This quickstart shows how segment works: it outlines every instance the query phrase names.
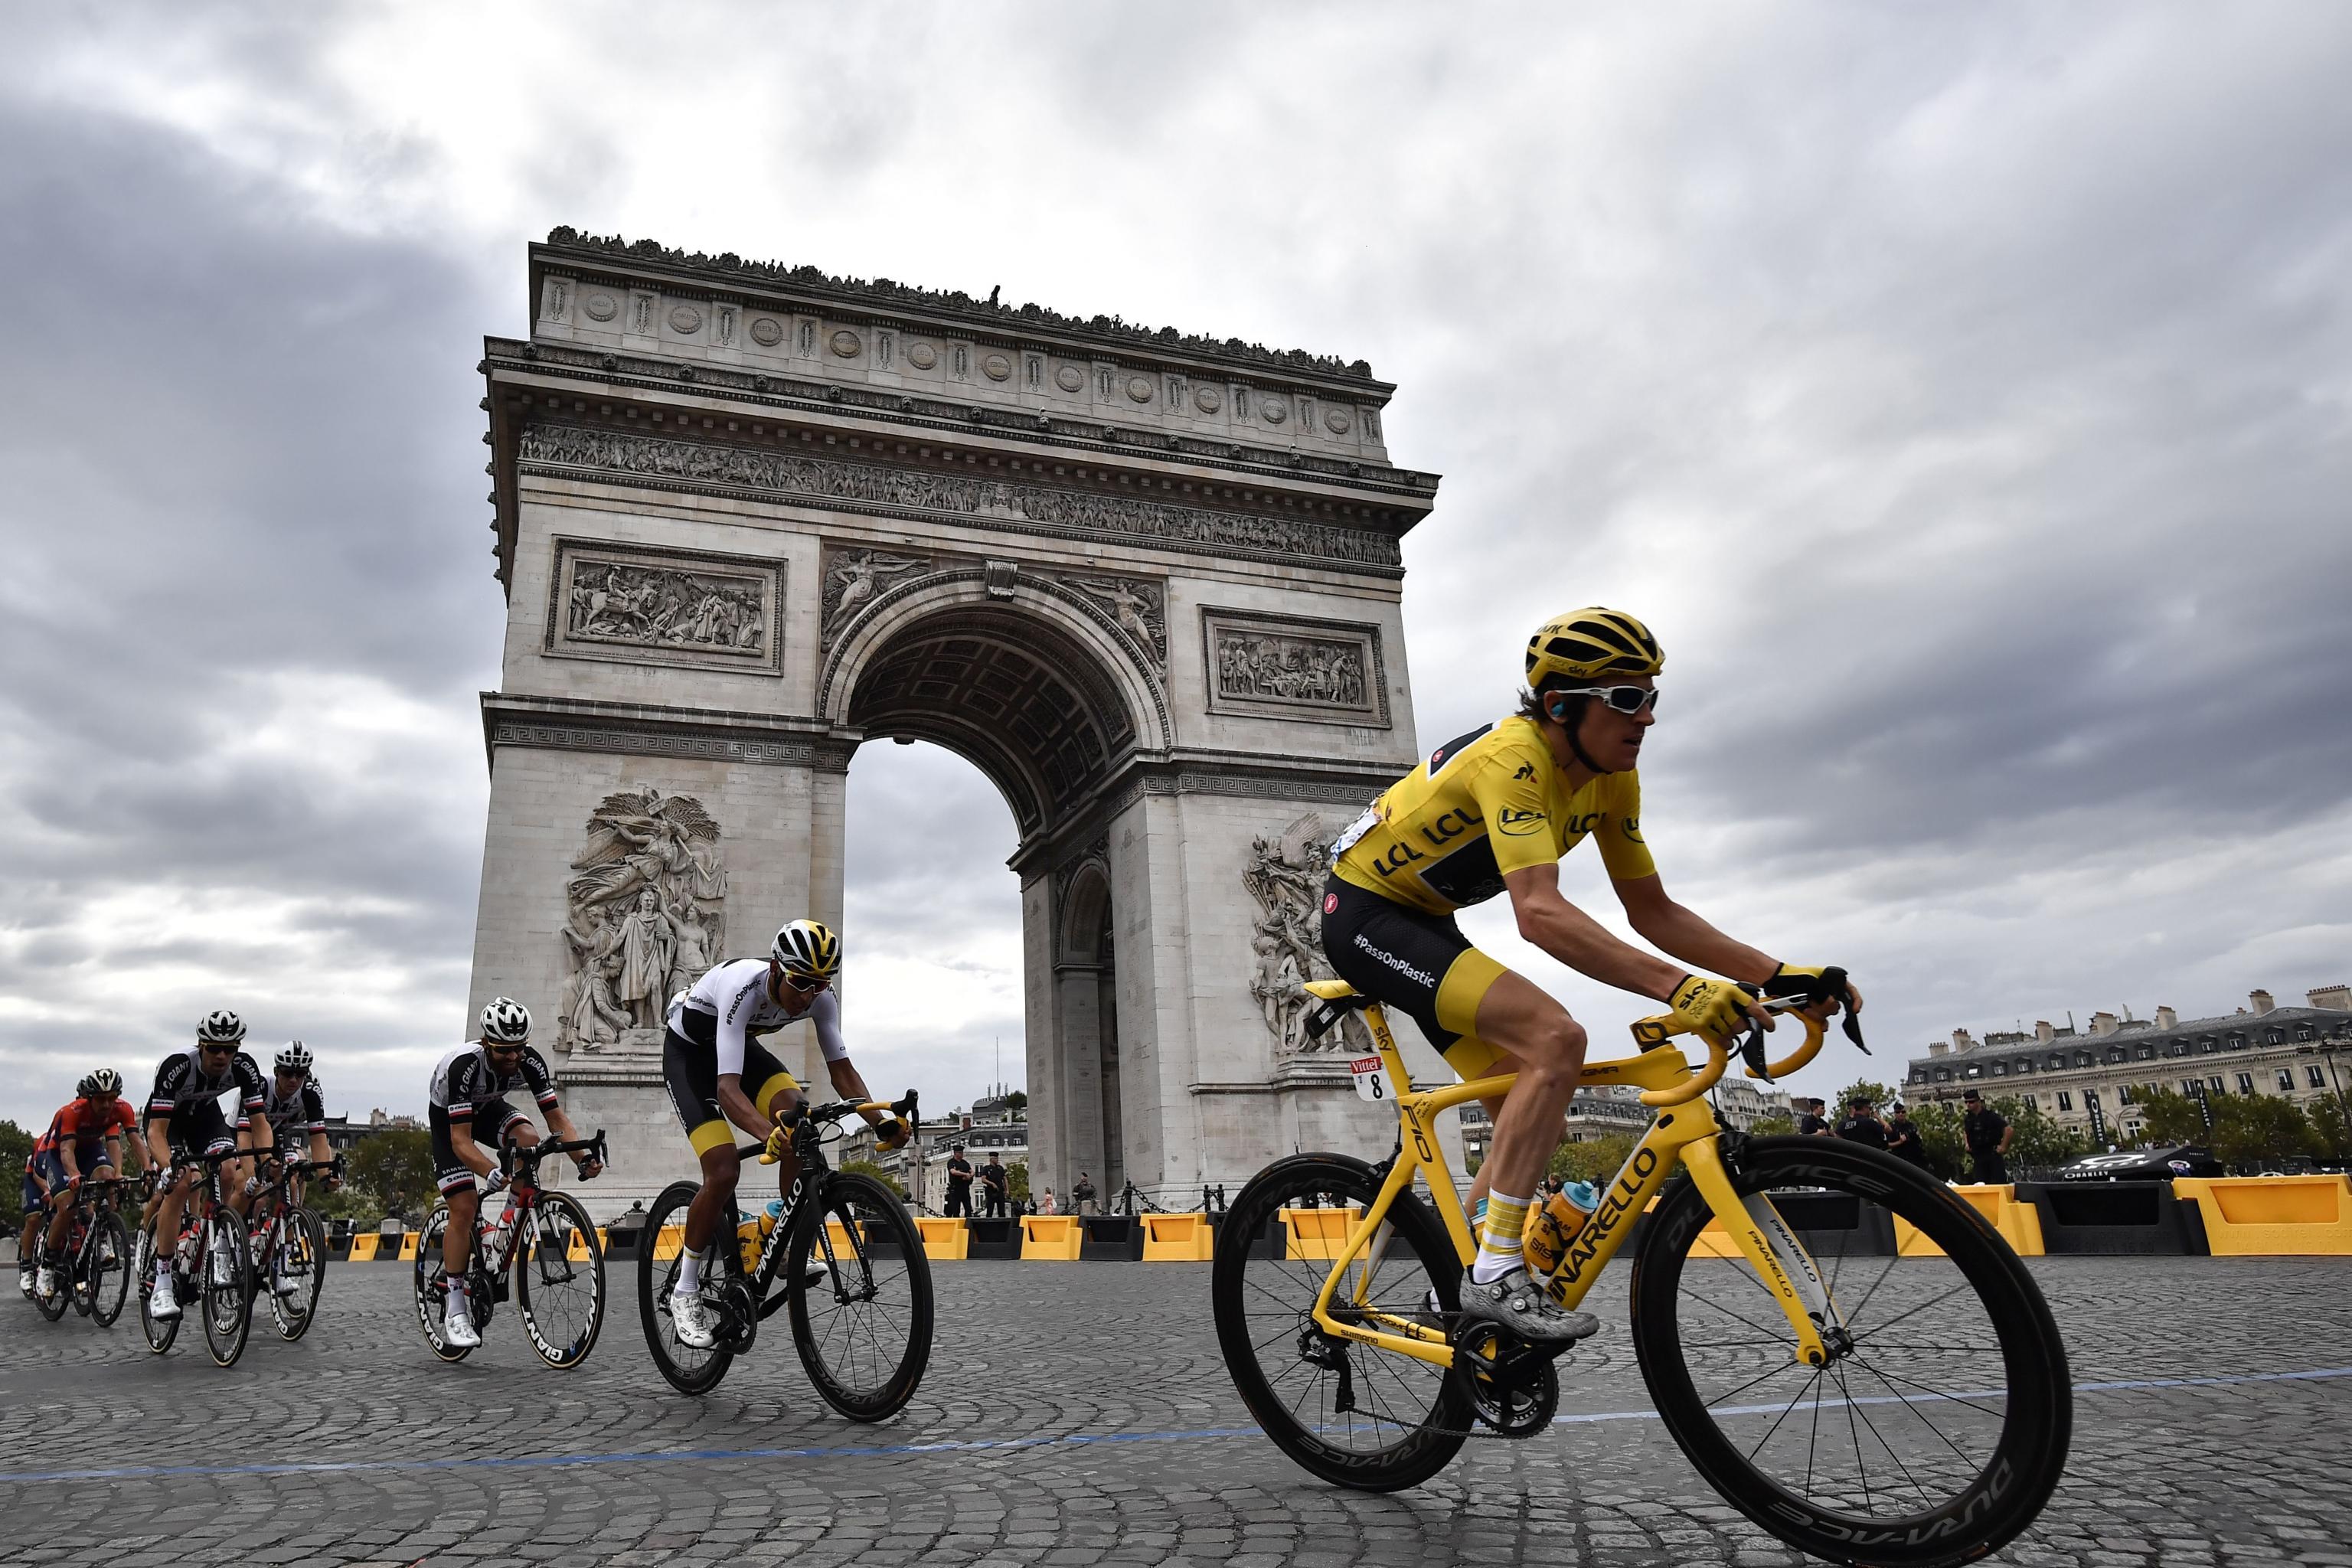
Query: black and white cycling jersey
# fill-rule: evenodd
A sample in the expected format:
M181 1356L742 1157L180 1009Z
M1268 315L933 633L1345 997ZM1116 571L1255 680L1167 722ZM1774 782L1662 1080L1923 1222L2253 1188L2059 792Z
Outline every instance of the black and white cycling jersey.
M501 1075L478 1040L466 1044L444 1058L436 1066L430 1082L428 1097L431 1107L442 1110L452 1121L462 1121L473 1116L478 1107L500 1097L509 1090L528 1088L542 1110L558 1103L549 1068L534 1047L523 1046L513 1070Z
M819 992L798 1012L772 997L767 984L770 965L767 960L743 959L722 963L705 973L690 988L673 998L667 1016L667 1027L691 1043L715 1051L717 1076L741 1075L746 1036L766 1034L803 1019L812 1022L826 1062L843 1061L847 1054L840 1033L838 999L830 988Z
M192 1047L166 1058L160 1065L145 1113L149 1119L180 1118L205 1103L216 1103L220 1097L234 1090L239 1100L235 1124L240 1131L248 1125L252 1115L266 1106L269 1085L252 1056L241 1050L233 1053L216 1073L206 1073L199 1047Z

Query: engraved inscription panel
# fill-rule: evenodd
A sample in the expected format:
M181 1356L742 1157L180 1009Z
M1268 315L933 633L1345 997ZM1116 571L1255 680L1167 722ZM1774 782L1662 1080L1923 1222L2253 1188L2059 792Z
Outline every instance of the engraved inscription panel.
M643 663L687 665L771 675L780 673L783 563L708 552L640 549L559 537L543 646L550 655Z
M1212 711L1385 727L1389 725L1378 628L1370 625L1273 617L1243 611L1206 608L1202 612L1209 705Z

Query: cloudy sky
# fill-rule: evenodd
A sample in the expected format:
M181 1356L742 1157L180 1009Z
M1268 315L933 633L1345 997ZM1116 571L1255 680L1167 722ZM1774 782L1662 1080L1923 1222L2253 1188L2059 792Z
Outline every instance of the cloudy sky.
M886 5L761 13L715 5L41 7L16 17L0 68L0 1116L45 1120L85 1065L110 1060L140 1080L212 1005L321 1048L335 1109L421 1109L424 1065L461 1029L488 790L475 694L495 685L503 604L490 573L476 363L481 334L525 331L524 245L559 223L1339 353L1401 384L1387 426L1397 460L1445 475L1437 514L1406 541L1408 649L1424 743L1495 716L1508 702L1525 625L1595 600L1643 612L1669 648L1666 704L1645 761L1646 827L1671 889L1769 951L1855 970L1887 1065L1949 1029L2168 1003L2194 1015L2351 976L2352 498L2352 9L2323 5L1531 7L1217 6ZM853 766L849 930L858 1055L965 1099L1020 1040L1012 818L975 771L932 749L878 746ZM1496 907L1468 923L1608 1037L1643 1009L1520 948ZM1565 885L1612 911L1597 864L1571 863ZM1863 1064L1840 1051L1810 1081L1834 1089ZM866 828L886 816L939 825L895 840Z

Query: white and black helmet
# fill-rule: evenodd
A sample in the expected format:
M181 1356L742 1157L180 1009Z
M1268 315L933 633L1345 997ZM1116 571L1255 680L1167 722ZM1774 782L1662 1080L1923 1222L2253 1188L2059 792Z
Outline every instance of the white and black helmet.
M208 1014L198 1024L197 1037L200 1042L217 1044L236 1044L244 1039L247 1032L245 1023L236 1012L220 1008Z
M772 961L780 965L788 978L805 984L829 982L838 974L841 960L840 940L828 927L814 920L797 919L781 927L772 945Z
M313 1069L314 1058L300 1040L289 1041L275 1058L275 1068L278 1073L308 1075Z
M480 1037L484 1042L521 1043L528 1041L531 1025L530 1013L524 1005L502 995L485 1006L480 1018Z
M99 1100L110 1100L118 1095L121 1087L121 1075L113 1069L102 1068L89 1073L78 1086L78 1093L84 1098Z

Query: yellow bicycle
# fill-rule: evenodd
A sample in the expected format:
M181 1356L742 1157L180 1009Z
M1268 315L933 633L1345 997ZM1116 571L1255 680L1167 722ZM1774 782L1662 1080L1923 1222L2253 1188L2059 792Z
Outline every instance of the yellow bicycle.
M2066 1354L2045 1300L2018 1257L1972 1207L1927 1174L1880 1151L1827 1137L1745 1137L1723 1124L1706 1098L1730 1065L1729 1045L1701 1034L1708 1059L1698 1067L1673 1041L1685 1028L1673 1014L1633 1025L1640 1055L1586 1066L1583 1084L1634 1086L1655 1118L1546 1281L1556 1301L1576 1308L1630 1237L1636 1250L1628 1292L1634 1351L1659 1416L1700 1475L1736 1509L1791 1546L1834 1562L1925 1565L1972 1561L2010 1540L2036 1516L2055 1486L2069 1450L2072 1408ZM1336 1484L1383 1491L1420 1484L1449 1463L1471 1436L1529 1438L1553 1426L1559 1402L1559 1349L1528 1345L1456 1310L1474 1237L1435 1131L1441 1111L1507 1090L1510 1076L1414 1089L1380 1004L1335 981L1310 983L1318 1034L1359 1010L1380 1054L1359 1076L1399 1114L1397 1150L1378 1164L1338 1153L1303 1153L1275 1163L1242 1190L1221 1228L1212 1287L1221 1348L1240 1394L1265 1433L1297 1464ZM1791 1002L1766 1004L1805 1029L1798 1050L1768 1064L1758 1032L1742 1047L1751 1077L1777 1078L1804 1066L1822 1047L1823 1023Z

